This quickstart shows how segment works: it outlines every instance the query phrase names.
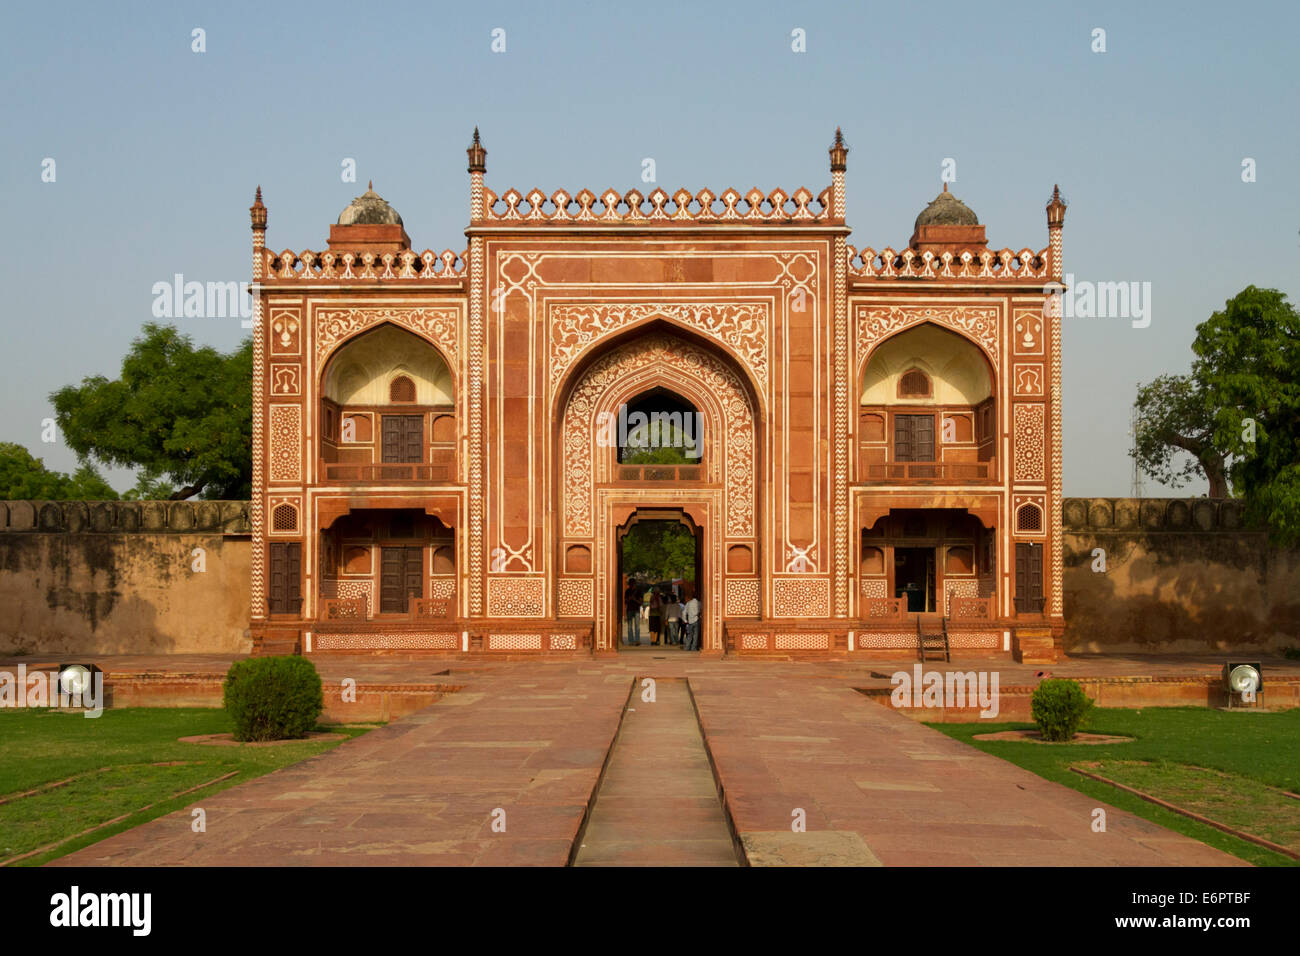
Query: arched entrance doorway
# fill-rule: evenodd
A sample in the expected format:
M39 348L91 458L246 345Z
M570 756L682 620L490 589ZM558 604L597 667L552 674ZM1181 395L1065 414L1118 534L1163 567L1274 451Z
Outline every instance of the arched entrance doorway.
M735 360L722 349L661 326L619 340L577 371L558 399L556 504L552 516L557 553L556 616L593 619L597 653L617 650L624 616L620 562L621 534L634 514L647 510L669 511L688 517L700 538L696 589L702 603L701 650L721 654L724 615L759 617L761 611L758 486L761 442L757 406L748 379ZM620 439L620 423L629 424L630 413L647 408L647 403L665 406L654 410L698 415L692 422L683 418L680 429L693 444L690 458L677 454L672 461L624 461L628 444ZM661 434L673 435L679 424L673 419Z

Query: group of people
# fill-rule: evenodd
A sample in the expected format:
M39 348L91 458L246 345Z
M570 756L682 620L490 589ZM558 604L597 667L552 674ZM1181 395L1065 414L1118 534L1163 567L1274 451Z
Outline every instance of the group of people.
M664 586L640 586L630 581L624 593L624 606L627 629L624 643L631 645L640 645L641 620L643 615L647 618L649 643L653 645L679 646L688 651L698 651L700 647L700 630L701 604L697 595L692 594L689 600L681 601L672 588Z

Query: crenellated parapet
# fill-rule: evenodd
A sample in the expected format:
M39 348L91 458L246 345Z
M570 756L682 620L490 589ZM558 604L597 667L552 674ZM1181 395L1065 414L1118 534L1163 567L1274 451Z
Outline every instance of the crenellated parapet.
M585 189L573 196L561 189L548 196L536 188L524 195L512 188L500 195L483 187L483 210L477 224L521 223L608 224L612 225L725 223L758 224L833 224L841 221L833 217L831 190L830 186L816 196L804 187L789 193L777 188L767 194L756 188L742 194L731 187L718 195L705 188L696 193L681 188L672 195L659 188L646 195L634 189L622 194L611 188L598 195Z
M909 248L898 251L888 247L880 251L867 247L860 250L847 246L847 267L850 278L869 280L877 279L1030 280L1048 280L1051 276L1047 249L1036 251L1026 248L1017 251L1012 249L936 253L929 251L922 252Z
M429 250L419 253L409 250L401 252L296 252L287 249L279 253L262 249L264 268L261 282L268 285L301 281L375 281L435 282L441 284L461 284L466 280L469 254L468 250L457 253L449 249L439 253Z
M229 535L247 535L251 529L249 501L195 500L86 501L76 500L13 500L0 503L0 533L19 532L72 533L148 533L161 534L206 533Z

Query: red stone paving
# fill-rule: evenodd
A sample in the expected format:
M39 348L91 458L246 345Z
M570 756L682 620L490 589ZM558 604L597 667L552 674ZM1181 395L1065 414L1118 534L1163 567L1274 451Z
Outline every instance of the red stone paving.
M753 862L778 864L808 862L805 845L814 833L836 833L889 866L932 865L1245 865L1232 856L1108 806L1106 833L1091 832L1096 800L974 749L878 705L858 706L859 695L842 681L816 680L782 682L751 673L724 676L696 672L690 676L700 718L736 827ZM791 832L792 811L803 809L808 833Z
M322 755L193 803L206 811L206 833L193 834L189 807L57 860L53 865L544 865L565 866L592 795L629 691L630 679L604 680L601 675L581 675L569 668L470 675L463 691L419 712L350 741ZM493 831L493 814L505 810L505 832Z
M854 690L873 671L910 668L911 661L837 664L703 660L674 649L651 648L604 660L506 664L389 657L315 659L326 679L425 680L447 666L462 689L433 705L317 757L194 803L207 811L207 833L194 835L188 808L60 859L54 864L219 865L563 865L569 858L635 677L688 678L728 807L752 864L943 865L1245 865L1234 857L1108 806L1107 833L1091 832L1093 799L962 744L866 699ZM648 791L665 785L649 768L672 754L650 750L597 804L609 834L622 835L641 814L648 835L675 819L662 808L670 802L685 833L701 823L710 797L687 786L657 806ZM686 863L683 847L654 837L635 850L641 862ZM1093 674L1102 666L1131 674L1155 671L1108 659L1086 663ZM1027 681L1037 668L997 661L1006 684L1019 669ZM689 723L664 711L665 734L681 734ZM1216 671L1222 659L1206 658L1178 665ZM493 809L506 810L506 832L492 832ZM793 810L803 810L807 833L792 832ZM629 858L634 848L624 846L602 863ZM700 763L686 759L681 772L698 774Z

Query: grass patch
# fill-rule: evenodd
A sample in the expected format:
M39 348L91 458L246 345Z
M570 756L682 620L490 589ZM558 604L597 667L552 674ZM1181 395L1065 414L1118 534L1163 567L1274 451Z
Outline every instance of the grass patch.
M1136 709L1102 708L1092 710L1086 728L1089 732L1130 736L1134 741L1112 745L1035 744L1016 742L973 740L974 735L1008 729L1032 729L1031 723L927 724L934 729L1046 778L1258 865L1297 866L1296 861L1154 805L1108 785L1070 772L1071 764L1130 768L1113 775L1100 768L1095 772L1231 826L1255 813L1255 823L1240 828L1286 846L1291 841L1270 836L1269 832L1285 835L1300 825L1300 801L1275 795L1282 803L1264 802L1262 785L1300 793L1300 708L1279 712L1228 712L1190 707ZM1224 806L1239 801L1242 815L1224 819ZM1202 768L1220 773L1206 775L1186 768ZM1154 789L1136 782L1140 773Z
M1267 840L1300 853L1300 801L1249 777L1162 760L1154 762L1102 761L1095 765L1089 763L1081 768L1143 792L1241 831Z
M270 747L220 747L178 743L179 736L233 732L233 725L224 710L204 708L128 708L106 710L95 720L67 710L0 710L0 799L11 798L0 806L0 860L22 854L126 814L128 818L14 865L38 865L198 801L224 789L331 749L346 739L365 732L363 728L320 728L335 731L336 740L296 741ZM232 772L236 775L191 794L176 797L172 795ZM41 790L46 785L74 778L62 786ZM19 792L40 791L20 798Z

